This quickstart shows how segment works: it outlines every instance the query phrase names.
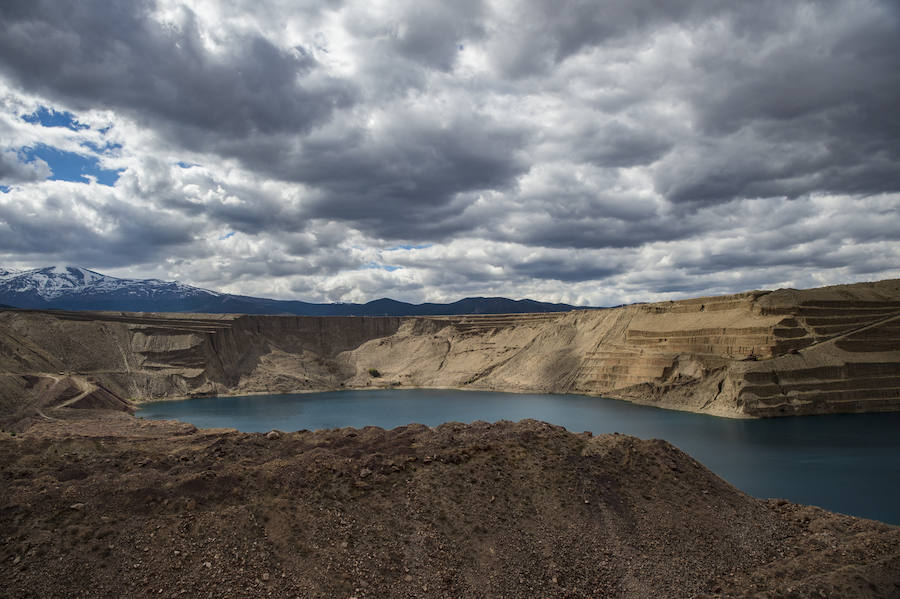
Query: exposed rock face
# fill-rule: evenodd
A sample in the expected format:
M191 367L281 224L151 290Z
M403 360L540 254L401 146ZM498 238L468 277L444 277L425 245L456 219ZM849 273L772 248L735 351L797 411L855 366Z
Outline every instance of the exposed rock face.
M407 323L391 338L370 341L350 354L350 363L373 365L390 380L417 385L599 394L667 407L728 416L764 416L900 409L900 281L880 282L801 291L752 292L730 296L628 306L609 310L547 315L454 319L452 325L433 332ZM351 382L365 384L361 373Z
M900 528L776 500L758 500L741 493L666 442L615 435L574 434L540 422L445 424L435 429L413 424L388 431L372 428L261 435L195 429L182 423L109 418L37 423L24 435L0 434L0 563L0 584L4 597L503 597L662 597L894 597L900 589Z
M805 290L756 291L729 296L627 306L615 309L547 314L452 317L306 317L0 311L0 413L113 402L121 398L137 401L209 394L304 391L384 385L599 394L672 408L736 417L900 410L900 280ZM368 370L375 369L382 375L373 379Z

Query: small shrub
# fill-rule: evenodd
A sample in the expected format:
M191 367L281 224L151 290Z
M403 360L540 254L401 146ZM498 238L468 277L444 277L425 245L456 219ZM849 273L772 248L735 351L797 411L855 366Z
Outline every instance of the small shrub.
M375 368L370 368L369 370L368 368L368 373L371 377L375 378L379 378L381 377L381 373Z

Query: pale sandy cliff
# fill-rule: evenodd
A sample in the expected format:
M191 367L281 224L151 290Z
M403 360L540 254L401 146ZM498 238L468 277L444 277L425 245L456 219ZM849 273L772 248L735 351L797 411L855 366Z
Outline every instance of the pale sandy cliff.
M130 401L223 394L377 387L436 387L601 395L669 408L736 417L900 410L900 279L806 290L754 291L735 295L553 314L452 317L313 317L0 311L0 414L35 417L61 407L126 407Z

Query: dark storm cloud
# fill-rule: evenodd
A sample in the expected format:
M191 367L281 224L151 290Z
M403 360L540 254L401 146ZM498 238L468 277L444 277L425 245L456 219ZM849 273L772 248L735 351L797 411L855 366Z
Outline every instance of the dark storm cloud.
M721 272L736 272L750 268L761 269L774 269L779 267L820 271L839 268L850 265L854 272L869 272L890 269L895 258L883 251L885 242L895 246L900 242L900 231L896 226L895 212L880 215L884 225L867 226L861 230L857 229L859 222L851 214L841 218L838 227L829 219L812 219L795 223L787 223L754 232L738 230L732 238L721 241L692 256L681 257L678 263L685 273L693 276Z
M428 68L446 72L452 70L460 52L468 41L481 39L485 33L485 6L481 0L458 0L454 2L429 3L416 1L389 3L391 11L386 19L373 19L371 14L350 14L346 20L347 29L356 36L370 41L375 51L367 56L368 65L379 72L383 66L392 71L397 68L388 64L379 65L380 61L394 63L400 58Z
M591 46L620 42L626 37L644 33L656 26L685 21L696 17L713 15L721 9L721 3L702 1L635 0L630 2L596 2L588 0L568 0L550 3L539 0L528 0L514 5L509 21L503 24L492 59L504 74L514 78L544 73L569 57Z
M635 247L652 241L673 240L701 232L711 224L695 219L673 219L663 205L651 198L636 194L615 193L610 190L622 184L616 177L603 170L582 170L579 177L571 166L544 170L534 176L540 180L539 187L521 189L514 201L489 201L474 215L477 231L485 237L528 245L555 248L616 248Z
M31 90L59 98L75 108L107 107L119 110L187 148L236 158L249 168L286 181L298 181L318 190L305 207L305 214L288 214L253 194L244 193L245 206L202 206L177 198L162 199L169 207L178 202L187 213L210 210L234 227L248 232L295 225L308 217L355 220L375 235L396 236L406 231L410 240L451 234L440 223L463 207L449 204L461 193L484 188L503 189L528 168L516 155L525 135L483 114L452 114L446 125L430 120L431 114L394 113L378 136L348 124L334 140L304 139L304 134L358 99L357 86L323 74L317 61L304 49L281 50L262 36L231 35L223 55L210 53L203 45L194 13L183 8L180 27L164 27L150 18L152 3L125 3L111 8L104 1L67 4L28 1L4 5L0 49L9 59L1 63L6 73ZM433 11L411 4L391 29L385 67L400 70L393 62L399 55L410 60L412 74L418 68L451 69L460 41L479 34L479 2L467 2ZM407 219L402 231L397 218Z
M509 189L529 167L519 151L527 141L526 133L479 114L450 114L444 122L423 111L405 111L394 115L377 131L342 131L341 137L324 139L312 136L291 149L275 146L266 147L256 154L242 149L247 164L253 169L275 171L280 178L308 185L313 191L303 202L303 211L290 216L283 214L265 226L292 227L309 218L334 219L355 223L375 236L416 240L443 238L463 228L472 228L460 215L474 198L466 193L483 189ZM251 221L241 220L246 225L252 226ZM249 211L245 216L255 218Z
M674 142L662 136L658 131L645 127L629 126L619 121L614 121L603 128L591 123L585 123L580 134L571 140L577 148L581 148L579 155L581 159L601 167L631 167L651 164L660 158L673 147Z
M176 214L115 202L106 202L99 198L100 192L94 190L84 191L84 197L73 194L70 189L51 193L26 206L0 203L0 252L23 256L45 256L44 261L55 259L80 264L94 264L100 267L114 267L159 260L169 252L185 250L194 258L203 257L203 249L191 246L200 223L188 221ZM92 212L89 219L73 217L79 215L86 216L88 209Z
M527 259L519 263L511 265L511 270L518 275L523 275L530 278L556 280L569 283L587 280L601 281L611 276L622 272L622 265L609 265L597 262L591 259L579 259L572 257L559 257L555 256L532 259Z
M524 215L521 221L514 227L495 236L496 238L525 244L551 248L570 248L577 249L600 248L623 248L636 247L652 241L666 241L683 238L703 230L695 223L673 221L660 217L637 223L612 218L594 217L589 219L555 218L546 213L538 215Z
M147 1L111 3L100 0L61 3L50 0L11 0L0 6L0 69L27 89L55 98L77 110L110 107L152 127L163 127L188 148L218 137L242 137L251 133L302 132L329 118L335 107L347 105L355 99L352 85L319 75L317 62L304 48L280 49L260 35L232 34L222 41L226 49L221 55L205 49L193 11L182 7L179 26L166 26L151 19L154 3Z
M431 218L442 216L442 209L460 193L483 189L505 189L529 167L517 153L524 140L522 133L475 116L460 116L445 124L428 121L420 115L410 115L409 119L392 123L381 135L343 153L327 157L311 154L309 164L303 164L297 171L300 179L326 192L320 199L312 204L311 209L319 217L380 222L387 235L397 236L395 218L401 216L411 224L427 227ZM416 223L416 209L421 209L422 222Z
M813 271L859 274L890 272L897 254L900 175L900 6L890 1L721 2L710 0L459 2L306 2L247 0L192 5L190 1L68 2L10 0L0 4L0 75L19 99L0 96L11 138L0 147L0 184L17 186L0 197L0 252L17 256L66 255L89 266L140 264L164 259L208 284L289 278L280 289L302 289L333 299L406 290L454 289L482 293L532 281L616 284L619 293L699 292L790 281L816 282ZM21 147L46 141L22 116L42 105L76 113L105 108L123 149L103 157L123 175L102 202L88 193L42 190L47 173L40 162L23 163ZM435 244L435 251L400 256L381 264L379 251L392 246ZM62 211L89 213L93 223L64 222ZM460 252L460 239L485 252ZM175 168L177 161L197 163L195 168Z
M606 44L642 47L633 37L677 24L693 29L713 17L722 21L723 33L697 33L708 46L698 54L691 84L670 91L690 103L697 120L696 137L680 140L676 153L657 171L657 190L675 203L716 203L737 197L794 196L815 191L874 193L900 187L900 117L894 107L900 97L900 46L897 42L897 11L883 8L862 19L845 19L852 11L842 4L792 5L766 3L764 9L704 2L634 2L623 5L591 2L524 3L502 17L474 1L448 6L402 5L379 21L351 13L348 29L381 50L362 57L363 63L424 80L417 67L450 71L464 42L486 39L492 60L508 61L512 74L555 65L585 49ZM318 187L320 198L309 205L313 216L360 220L379 234L393 235L394 210L422 209L422 237L436 233L430 224L449 215L439 210L459 193L480 189L505 189L529 166L515 160L527 137L486 115L458 116L446 129L397 111L380 138L350 126L323 148L316 139L301 140L306 131L332 117L334 110L363 99L356 86L325 74L316 59L302 47L286 50L255 34L225 35L223 54L204 48L195 15L185 7L178 27L166 27L150 18L153 5L148 2L109 6L104 1L67 4L28 1L4 4L1 43L4 70L30 89L59 97L79 108L102 106L119 109L177 139L185 147L221 153L276 177ZM581 131L565 140L580 159L609 168L649 165L672 151L676 141L650 123L600 125L586 120ZM369 81L369 94L390 82ZM810 35L791 39L792 28ZM843 28L832 23L837 16L847 21ZM815 37L822 26L828 35Z
M710 44L696 60L696 89L689 94L698 126L697 139L683 143L684 151L672 157L657 174L658 189L672 202L700 203L721 202L737 197L795 196L815 192L868 194L900 190L900 115L895 108L900 102L900 12L888 3L866 5L863 12L853 3L799 5L787 2L781 12L783 32L767 30L768 20L756 24L735 16L721 36L710 35Z

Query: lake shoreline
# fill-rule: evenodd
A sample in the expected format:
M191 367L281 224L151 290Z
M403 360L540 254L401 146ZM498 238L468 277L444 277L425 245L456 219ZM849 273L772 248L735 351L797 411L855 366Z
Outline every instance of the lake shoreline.
M440 390L466 392L482 392L512 394L536 394L554 396L579 396L587 398L609 399L642 406L721 418L740 420L759 420L772 418L741 413L729 412L718 413L709 411L700 411L687 406L668 406L655 401L612 394L597 394L573 392L558 392L527 388L512 390L486 387L482 388L470 386L422 386L398 384L370 385L335 387L315 389L304 388L295 390L261 391L244 392L236 390L213 394L173 396L128 400L138 409L149 403L176 401L186 401L196 399L281 395L297 395L340 392L347 391L383 391L396 390L417 391ZM784 418L795 417L800 415L791 415Z

